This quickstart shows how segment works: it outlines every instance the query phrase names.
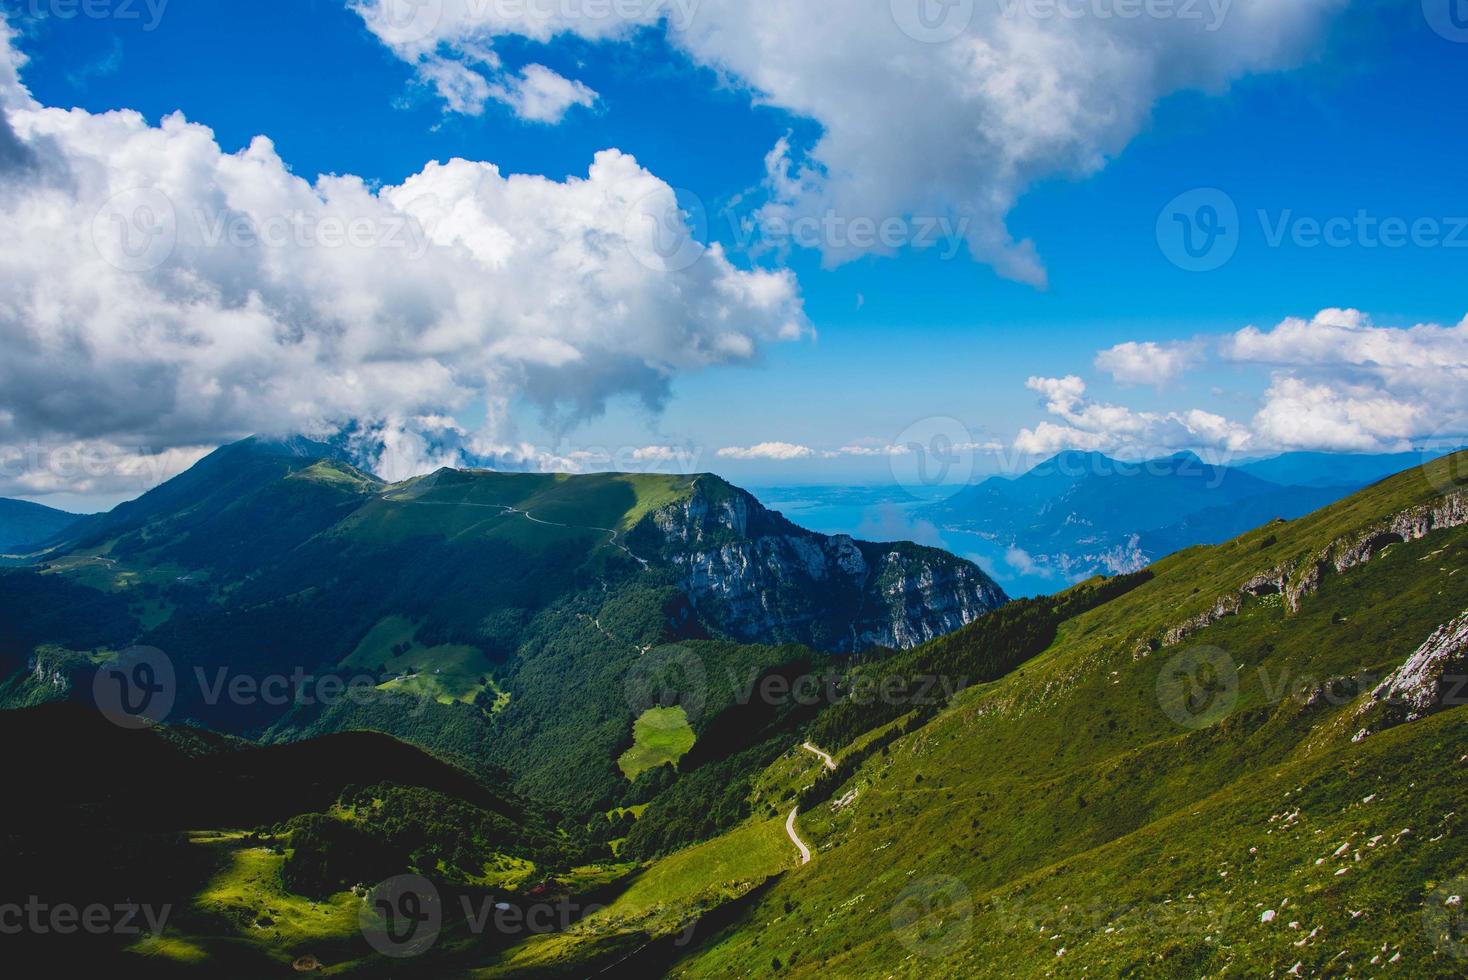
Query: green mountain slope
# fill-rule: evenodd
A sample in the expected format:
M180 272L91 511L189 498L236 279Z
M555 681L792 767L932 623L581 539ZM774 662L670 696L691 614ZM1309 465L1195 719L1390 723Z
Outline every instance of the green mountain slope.
M797 825L817 854L812 864L786 875L733 925L678 963L680 976L770 974L872 976L1347 975L1462 976L1465 964L1453 899L1468 873L1462 821L1468 810L1468 723L1453 672L1464 673L1463 650L1436 665L1449 679L1429 682L1435 714L1352 741L1372 713L1370 692L1441 628L1468 610L1468 458L1461 455L1396 477L1302 520L1268 526L1220 547L1194 549L1157 564L1153 581L1064 623L1050 648L1000 681L968 689L933 720L873 755Z
M478 727L485 705L430 697L413 726L438 726L459 770L389 740L373 746L310 737L353 726L392 731L406 713L388 701L294 713L270 734L301 743L262 750L199 732L131 733L127 754L154 776L120 797L105 788L133 771L91 760L100 777L53 803L73 829L115 812L205 831L142 841L126 852L167 873L175 891L122 860L152 896L173 894L184 911L174 934L127 945L125 965L187 975L203 969L279 970L308 953L335 975L448 977L673 976L1462 976L1468 779L1468 453L1384 481L1302 520L1274 523L1219 546L1189 549L1138 575L1088 582L1060 596L1014 603L914 649L846 657L692 636L668 645L658 635L680 619L676 589L645 578L636 557L609 555L600 572L630 562L631 584L570 594L536 615L505 690L510 700ZM423 954L390 962L372 954L354 917L362 896L348 885L408 869L429 877L448 907L463 897L532 904L564 892L584 899L550 930L478 933L456 917ZM683 713L697 737L676 761L625 779L615 765L634 744L629 720L596 721L608 691L628 719ZM439 637L406 614L355 637L350 656L450 661ZM607 812L562 818L509 792L487 761L508 741L526 754L517 784L553 789L551 776ZM229 812L191 813L185 756L200 759L199 782L256 779L260 797ZM394 491L497 506L505 487L451 476ZM607 488L591 484L561 515L592 519ZM75 748L36 729L48 750L27 761L38 773ZM375 529L414 515L394 515L380 492L360 514ZM814 676L824 691L810 700L791 695ZM282 610L272 607L245 631L264 629ZM34 579L78 589L64 574ZM555 485L529 490L549 506ZM107 740L81 726L84 745ZM42 616L23 635L46 635ZM603 792L600 771L623 788Z
M1468 454L1384 482L1303 520L1273 524L1218 547L1196 548L1158 564L1144 581L1105 583L1049 600L1015 606L869 670L904 673L898 712L836 705L788 734L785 751L747 784L751 818L708 848L797 809L790 828L814 854L802 866L793 839L784 871L757 868L711 912L699 884L663 899L660 918L626 963L677 976L1201 976L1464 975L1460 904L1468 876L1461 815L1468 811L1468 684ZM592 974L627 927L616 916L599 916L558 937L540 939L474 975L514 977L533 965L551 975ZM935 707L912 694L926 670L960 691ZM801 740L828 736L834 772ZM648 875L673 874L679 851L655 863ZM638 830L665 804L660 797L644 814Z
M833 652L915 644L968 623L1006 599L976 566L947 554L905 543L873 544L803 531L715 476L545 475L445 470L390 486L356 469L321 443L253 439L222 448L179 477L106 515L85 520L31 568L0 578L0 648L0 704L17 707L60 697L85 698L98 667L130 643L157 648L170 658L179 682L169 718L275 743L357 729L382 731L426 747L462 765L508 768L522 790L590 814L620 806L641 768L617 764L636 743L638 718L683 696L656 675L635 684L639 663L660 663L670 642L736 640L804 643ZM240 680L252 685L301 675L366 685L351 698L229 698L219 684ZM780 662L778 646L717 646L706 671L717 679L707 705L727 705L738 685L730 671L758 671ZM696 739L712 714L694 709L687 729L649 760L668 761ZM45 616L36 598L92 612L92 617Z

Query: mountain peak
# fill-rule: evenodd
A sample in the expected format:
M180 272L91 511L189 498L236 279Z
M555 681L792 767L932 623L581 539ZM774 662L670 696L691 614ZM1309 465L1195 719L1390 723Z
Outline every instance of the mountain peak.
M299 434L273 436L256 434L221 448L228 450L244 451L264 456L278 456L305 459L332 459L356 463L342 447Z
M1098 462L1115 463L1113 459L1098 451L1074 450L1065 450L1038 465L1035 469L1049 468L1067 468L1079 466L1083 467Z

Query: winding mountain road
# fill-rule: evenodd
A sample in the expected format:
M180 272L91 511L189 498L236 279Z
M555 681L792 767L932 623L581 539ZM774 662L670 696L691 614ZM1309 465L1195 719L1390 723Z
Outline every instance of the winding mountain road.
M800 839L796 831L795 822L798 812L798 806L793 808L787 819L785 828L788 835L800 852L802 866L811 862L811 852L807 845Z
M836 770L837 766L833 758L827 753L809 742L804 742L801 747L821 758L826 768L831 771Z
M800 852L802 866L811 861L811 852L809 848L799 837L795 825L795 821L798 815L798 805L793 808L786 821L786 833ZM834 772L837 768L837 764L829 754L808 741L801 744L801 748L819 757L827 770Z

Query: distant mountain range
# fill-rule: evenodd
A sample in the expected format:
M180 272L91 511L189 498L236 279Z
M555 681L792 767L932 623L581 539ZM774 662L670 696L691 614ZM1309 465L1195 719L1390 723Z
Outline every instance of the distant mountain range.
M1424 451L1389 454L1345 454L1310 452L1297 452L1239 464L1236 469L1280 485L1303 486L1338 486L1354 484L1364 486L1445 455L1448 451Z
M915 514L945 530L976 534L1012 551L1013 559L1056 574L1058 586L1098 573L1113 574L1136 571L1173 552L1199 544L1215 544L1276 519L1296 519L1385 477L1423 462L1426 457L1416 453L1367 456L1297 453L1226 467L1207 464L1192 452L1141 462L1120 461L1098 453L1068 452L1059 454L1017 478L993 477L942 502L918 509Z
M5 498L0 498L0 551L18 546L38 544L58 535L81 520L81 516L30 502Z

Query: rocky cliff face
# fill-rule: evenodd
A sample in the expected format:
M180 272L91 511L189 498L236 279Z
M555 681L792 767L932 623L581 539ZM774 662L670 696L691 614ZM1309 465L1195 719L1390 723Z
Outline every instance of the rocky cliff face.
M829 651L848 652L879 646L906 649L956 629L1009 600L999 587L973 564L936 549L909 544L875 544L806 531L763 507L754 497L713 477L700 477L689 497L653 512L640 523L630 537L638 554L655 555L673 570L686 594L706 619L737 639L754 642L798 642Z
M1441 627L1396 671L1372 691L1366 702L1357 712L1356 718L1362 726L1352 739L1358 742L1380 730L1419 720L1440 710L1468 703L1468 684L1464 681L1468 670L1468 611Z

